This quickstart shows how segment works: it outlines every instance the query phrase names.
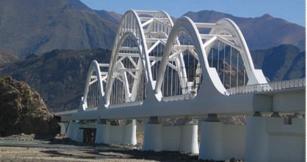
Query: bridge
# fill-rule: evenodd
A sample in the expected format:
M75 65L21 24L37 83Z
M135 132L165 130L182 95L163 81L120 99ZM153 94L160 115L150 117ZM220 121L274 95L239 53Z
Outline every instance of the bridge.
M93 60L89 68L83 97L79 108L72 111L55 113L61 117L61 133L74 140L82 142L91 131L95 143L137 145L137 129L144 132L143 150L160 151L179 151L183 153L198 154L200 159L226 160L231 158L242 159L249 162L296 161L303 161L305 149L305 79L292 80L275 82L268 82L262 71L255 68L248 46L238 26L232 20L224 18L214 23L192 21L188 16L177 19L175 23L167 13L162 11L152 11L130 10L123 15L114 44L111 59L109 63Z

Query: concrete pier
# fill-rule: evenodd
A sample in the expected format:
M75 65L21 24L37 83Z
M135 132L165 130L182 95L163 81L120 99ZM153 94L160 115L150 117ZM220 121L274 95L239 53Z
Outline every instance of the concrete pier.
M143 150L148 151L162 151L162 125L158 120L158 118L154 117L153 117L148 120L148 121L144 126L144 135Z
M119 124L111 124L110 122L104 121L97 123L96 128L96 138L95 143L112 144L118 144L135 145L137 144L136 133L136 121L134 120L127 120L123 125Z
M145 124L144 129L144 139L143 150L157 151L178 151L183 153L194 154L199 154L198 139L198 124L192 121L188 121L183 124L177 125L164 125L160 123L157 118L152 118Z
M290 123L285 123L285 120L277 116L275 117L268 117L254 116L252 117L248 117L247 120L246 147L245 158L247 162L260 162L258 161L267 162L287 162L291 161L302 162L304 161L305 145L305 119L293 118Z
M207 119L201 122L200 149L199 158L205 160L228 160L232 158L240 159L244 159L245 143L245 127L241 125L235 125L223 124L218 118L216 114L210 114Z

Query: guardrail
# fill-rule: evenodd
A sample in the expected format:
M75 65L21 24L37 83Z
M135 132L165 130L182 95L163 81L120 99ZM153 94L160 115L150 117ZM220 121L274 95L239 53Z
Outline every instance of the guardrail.
M268 92L284 90L286 89L299 88L305 87L306 83L305 79L295 79L295 80L277 81L271 82L264 84L258 84L242 86L228 89L228 94L231 95L243 94L256 93Z
M56 112L52 113L56 116L67 115L69 115L75 113L79 111L79 109L73 109L75 110L70 110L58 112Z

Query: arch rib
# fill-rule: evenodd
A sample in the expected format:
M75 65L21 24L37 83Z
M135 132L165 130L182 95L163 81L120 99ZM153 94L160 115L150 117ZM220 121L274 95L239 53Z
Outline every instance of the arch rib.
M185 61L183 57L183 52L186 51L193 55L200 65L200 71L196 69L196 73L204 73L202 77L214 87L219 93L224 94L228 93L219 76L217 69L209 66L209 62L207 56L212 44L217 40L238 50L243 60L244 66L247 70L248 79L248 84L253 84L266 83L266 80L261 70L255 69L250 53L245 40L238 26L231 19L222 19L214 23L194 23L190 18L186 17L180 18L174 25L172 20L166 12L160 11L153 11L131 10L126 12L122 18L114 44L109 71L109 76L113 76L117 69L116 61L123 43L128 36L133 37L138 44L137 48L140 60L136 62L129 57L130 61L140 70L135 73L129 73L135 78L140 78L143 73L146 81L151 87L149 91L154 90L157 99L161 100L161 88L164 76L166 71L166 67L169 67L177 72L182 86L190 84L188 78L185 65ZM189 49L188 45L181 45L177 34L182 31L186 32L192 38L195 49ZM136 79L134 83L131 92L129 90L130 82L128 79L125 84L131 98L126 102L133 102L136 97L137 86L140 79ZM110 106L110 95L114 77L108 77L106 88L105 107ZM161 44L165 47L162 56L151 56L150 53ZM156 79L154 79L152 68L155 64L159 68ZM205 28L210 29L208 34L202 34L199 30ZM177 49L177 53L170 55L173 49ZM199 89L204 86L204 83L199 83ZM199 78L197 82L202 82ZM156 62L160 62L159 66ZM182 93L188 93L186 91Z
M237 39L234 39L236 44L240 47L240 53L243 60L244 65L247 70L247 74L249 78L249 83L247 84L260 84L267 83L267 80L266 80L264 75L261 70L255 69L253 61L248 46L244 37L240 29L235 22L228 18L224 18L218 21L217 20L216 26L212 28L210 34L219 34L226 31L230 32Z
M250 53L245 40L240 30L236 24L232 20L228 19L222 19L212 24L194 23L189 17L185 17L178 19L171 32L167 42L166 48L164 52L162 60L162 64L160 68L158 79L155 90L156 96L160 101L163 96L161 90L163 79L165 75L168 62L169 61L171 52L174 47L174 43L180 32L185 32L192 37L193 43L200 59L201 68L204 73L204 77L207 83L201 83L201 87L209 82L222 94L226 94L228 93L225 87L221 82L221 79L218 74L215 68L210 67L207 57L209 53L208 52L211 47L212 43L218 40L236 49L240 49L240 54L243 59L244 67L247 68L247 74L250 79L248 84L256 84L267 83L267 82L261 70L255 69ZM199 25L201 29L202 28L211 28L209 34L200 34ZM226 38L230 36L233 37L231 41Z
M81 103L82 101L81 107L82 105L82 110L86 110L88 107L87 99L88 99L89 88L94 82L98 82L99 90L98 88L99 96L99 101L98 103L100 104L105 100L103 99L105 94L104 89L103 82L106 82L107 78L107 72L102 72L100 68L103 67L108 67L108 65L106 64L100 64L95 60L93 60L90 65L89 68L87 75L87 77L84 92L83 97ZM91 79L95 78L94 79L94 80Z
M167 38L173 24L172 20L168 14L162 11L145 11L131 10L126 12L122 18L120 26L118 30L118 33L116 37L114 46L113 48L111 62L109 72L109 76L113 75L115 68L115 64L119 50L122 44L125 39L127 32L133 33L139 45L139 51L141 60L138 64L139 67L143 67L142 69L145 73L146 78L146 82L149 82L153 91L155 86L155 82L152 75L151 66L152 66L151 61L154 57L148 55L152 50L161 43L163 42L163 38L153 36L147 34L154 32L160 32L164 33L165 37ZM111 91L112 77L109 77L107 82L106 95L106 107L108 107L110 103L109 103ZM140 78L142 74L142 70L136 73L136 78ZM157 22L159 22L156 26L160 26L160 28L152 25ZM153 45L149 43L152 41L154 41ZM147 17L143 15L148 13ZM149 20L148 16L152 16ZM149 25L150 27L145 28ZM166 23L165 25L162 23Z

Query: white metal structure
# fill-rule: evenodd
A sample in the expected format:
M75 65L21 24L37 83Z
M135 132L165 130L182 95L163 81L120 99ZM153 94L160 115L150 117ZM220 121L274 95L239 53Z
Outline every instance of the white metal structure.
M86 84L83 97L82 96L81 105L82 109L85 110L88 108L91 109L89 108L97 109L98 106L103 103L104 97L103 99L105 86L108 74L106 70L102 68L108 68L109 64L100 64L95 60L93 60L89 68L87 78L86 80Z
M183 17L177 20L175 24L167 13L160 11L150 11L130 10L123 15L115 41L110 64L100 64L94 60L89 68L84 95L82 99L81 109L73 113L60 114L64 120L70 121L79 120L93 120L140 119L149 118L145 131L145 139L144 148L158 151L163 150L163 130L168 135L178 131L180 135L177 140L187 143L193 143L192 146L181 144L180 151L198 153L197 130L197 125L192 124L169 131L171 129L163 129L159 123L158 118L182 117L197 118L211 114L226 114L230 115L237 114L252 115L256 112L272 112L303 113L305 109L305 80L297 80L268 83L261 70L255 68L246 42L238 26L231 19L221 19L215 23L193 22L189 17ZM203 129L221 133L215 128L224 129L223 126L205 122ZM206 146L211 145L210 140L200 145ZM206 158L212 157L202 153L201 157ZM103 131L112 128L103 127ZM127 130L134 130L137 128L131 127ZM219 137L213 134L212 139ZM243 129L238 128L238 133ZM151 139L155 142L147 142ZM211 158L221 157L217 155ZM130 137L135 136L128 133Z

